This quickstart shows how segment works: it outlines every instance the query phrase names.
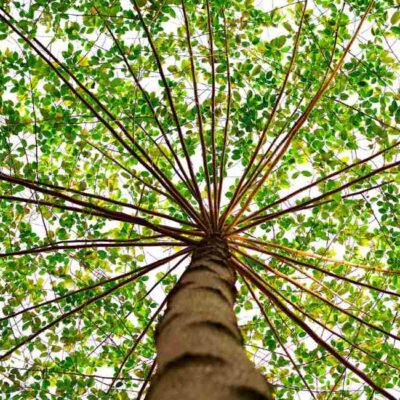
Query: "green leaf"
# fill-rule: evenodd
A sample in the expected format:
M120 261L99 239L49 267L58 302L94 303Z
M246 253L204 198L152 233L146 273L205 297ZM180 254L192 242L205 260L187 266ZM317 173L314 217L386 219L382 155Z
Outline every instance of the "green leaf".
M275 38L271 41L271 45L274 47L278 48L282 48L286 42L286 37L284 36L280 36L276 38Z
M395 14L394 12L391 18L391 21L390 21L392 25L396 25L400 20L400 11L396 11Z

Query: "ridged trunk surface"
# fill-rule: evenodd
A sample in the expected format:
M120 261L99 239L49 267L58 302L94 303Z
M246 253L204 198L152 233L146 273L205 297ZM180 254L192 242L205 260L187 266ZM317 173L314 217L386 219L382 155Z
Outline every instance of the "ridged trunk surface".
M166 311L157 329L156 341L157 353L157 373L152 381L146 400L152 400L259 400L273 399L271 387L246 356L243 346L243 342L234 311L236 274L229 264L229 251L224 241L217 236L204 240L194 252L191 262L169 299Z

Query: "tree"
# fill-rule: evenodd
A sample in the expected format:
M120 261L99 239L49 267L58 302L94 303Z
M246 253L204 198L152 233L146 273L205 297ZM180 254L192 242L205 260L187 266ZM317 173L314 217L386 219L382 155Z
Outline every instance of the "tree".
M0 156L1 318L0 388L5 398L80 399L178 399L309 399L397 399L400 387L399 268L400 258L399 199L399 142L400 104L398 84L400 0L301 1L271 2L242 1L142 0L24 1L10 0L0 3Z

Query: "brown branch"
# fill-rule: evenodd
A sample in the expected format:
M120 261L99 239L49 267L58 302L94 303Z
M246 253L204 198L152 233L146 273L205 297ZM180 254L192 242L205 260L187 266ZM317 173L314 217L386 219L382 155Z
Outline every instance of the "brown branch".
M116 200L106 197L70 188L66 188L61 186L43 182L38 181L26 180L25 178L25 182L29 182L34 184L59 190L77 194L84 197L100 200L109 203L132 209L150 215L166 219L186 225L194 227L198 226L190 222L155 211L146 209L142 207ZM34 201L26 199L20 198L19 201L34 202ZM44 202L37 200L36 203L41 204ZM1 198L12 197L10 196L0 196ZM59 205L53 204L54 207ZM112 210L106 210L112 212ZM18 198L15 198L16 201ZM1 181L1 175L0 178Z
M260 224L269 220L274 219L288 213L296 212L302 209L310 204L317 202L322 199L329 196L339 192L359 182L369 178L379 173L394 167L400 165L400 160L392 163L388 164L374 170L367 174L353 180L337 188L324 193L312 199L306 201L290 208L266 215L255 218L253 222L232 232L232 234L236 234L244 231L252 227Z
M191 38L189 21L187 15L185 4L185 0L182 0L181 2L185 25L186 38L191 66L191 72L193 87L194 96L196 107L197 120L201 147L202 153L202 158L203 168L205 173L206 185L209 208L211 210L212 205L211 196L211 187L209 171L208 170L206 154L207 153L204 135L202 115L201 112L201 106L199 98L196 75L196 72L192 47L191 42ZM205 210L205 214L208 219L210 216Z
M322 282L322 280L316 278L304 271L300 268L297 265L285 260L279 259L281 262L291 267L315 283L322 288L323 288L334 295L337 298L341 301L347 304L354 309L358 311L366 316L368 316L368 314L357 306L352 303L344 298L336 291L331 288ZM243 247L254 250L252 247L249 247L245 245ZM255 249L259 252L266 254L263 251Z
M209 47L209 54L211 69L211 146L212 158L213 180L213 200L210 211L213 230L216 231L217 227L217 218L218 220L217 211L217 183L218 173L216 159L216 141L215 132L216 128L215 115L215 96L216 88L215 65L215 59L213 37L213 32L212 21L210 11L210 1L206 0L207 22L208 31Z
M177 128L179 138L185 157L189 170L190 175L197 195L198 201L201 202L201 196L199 188L197 184L197 180L195 175L190 157L185 143L183 134L177 113L172 96L172 93L167 81L158 52L155 46L150 32L148 27L145 22L141 11L136 2L136 0L132 0L133 5L138 16L142 27L144 31L153 53L158 69L161 79L164 85L168 101L172 114L175 123Z
M180 193L162 171L155 165L150 157L147 153L133 138L120 122L99 100L91 91L87 89L66 66L62 63L39 41L35 37L32 41L20 30L15 25L2 15L0 15L0 19L4 22L34 50L48 65L56 74L78 98L96 117L110 132L113 136L133 157L139 161L141 165L149 171L159 182L176 200L201 226L202 222L194 209L184 196ZM35 44L36 44L59 66L69 75L72 79L100 108L105 114L111 118L128 138L137 148L145 159L142 159L125 141L111 125L96 110L71 84L49 59L48 60ZM0 9L12 22L14 19L4 8L0 7Z
M396 400L396 398L369 378L364 372L360 370L352 364L345 358L339 354L336 350L318 335L316 334L314 330L282 303L278 298L269 288L269 284L253 271L249 271L240 264L234 262L236 269L242 276L246 277L263 293L282 311L294 322L308 334L316 343L327 351L340 362L340 363L353 372L374 389L390 400Z
M361 195L372 190L380 188L383 186L394 182L394 180L388 180L390 181L385 181L379 184L377 184L368 188L364 189L362 189L358 191L341 196L341 199L346 199L360 195ZM303 210L312 208L324 205L324 204L328 204L333 202L333 200L325 200L323 201L305 206L298 210ZM365 196L364 195L363 198L365 202L366 200Z
M129 351L124 358L116 374L115 375L113 380L110 385L107 393L110 393L122 370L129 358L133 353L140 342L154 321L157 316L158 316L162 309L166 304L171 294L176 286L179 282L181 278L179 278L177 282L176 282L171 290L166 296L152 316L141 333L135 341L133 345Z
M349 261L330 258L322 255L303 251L294 249L281 245L270 242L265 242L253 239L237 236L235 239L253 243L258 245L271 247L295 254L299 256L313 258L331 263L350 266L367 270L375 272L381 272L389 274L400 274L400 271L391 270L374 267L358 263L351 262Z
M154 321L166 304L169 297L169 293L167 295L153 314L144 328L140 334L134 342L132 346L126 354L117 371L113 378L113 379L109 386L107 393L110 394L116 381L118 380L123 368L143 338Z
M138 393L137 400L141 400L143 394L145 389L150 381L156 367L157 363L155 358L152 363L151 367Z
M358 34L375 1L371 0L367 9L363 15L354 33L337 64L328 78L324 80L321 86L308 105L305 111L298 119L285 138L278 146L274 153L276 153L281 146L282 148L274 158L274 154L272 154L266 162L267 169L264 174L250 194L247 198L244 204L228 226L226 230L227 232L233 227L240 217L247 209L252 200L269 175L272 170L283 156L296 134L305 123L321 97L328 88L341 68L348 53Z
M30 204L35 204L39 206L41 205L56 208L63 210L71 211L81 213L90 216L95 216L113 220L125 222L130 222L129 218L124 218L120 216L114 216L108 213L95 211L71 206L63 205L58 204L47 201L31 199L26 199L21 197L13 196L0 195L0 199L15 202L22 202Z
M341 169L333 172L307 185L302 187L297 190L266 206L251 214L245 218L240 221L240 223L253 219L258 215L267 210L286 201L300 193L301 193L321 183L328 180L349 170L357 166L362 165L374 159L399 146L400 145L400 141L398 141L388 147L377 152L371 155L352 164L348 165Z
M190 180L170 142L166 133L159 119L152 103L151 102L147 93L144 89L135 73L132 68L121 45L115 36L110 27L107 20L102 18L105 24L106 28L108 32L112 38L127 68L135 83L141 92L145 100L151 111L157 125L162 135L178 166L183 173L184 177L182 177L174 167L174 169L177 174L192 193L195 194L194 187L190 184ZM164 157L167 159L170 164L174 166L174 165L167 156L163 153ZM98 15L100 16L98 9L94 7Z
M260 301L256 296L250 285L245 278L243 279L246 286L250 292L253 299L257 304L264 318L274 335L276 339L294 367L305 386L315 400L317 400L311 389L300 370L300 369L289 352L286 348L276 329L273 325Z
M317 284L321 287L330 292L340 300L345 303L349 305L354 309L360 312L365 315L369 315L368 314L357 306L352 303L344 298L338 293L329 287L320 280L315 278L311 275L301 269L295 264L287 260L276 257L272 255L270 256L274 257L283 263L291 267ZM257 251L262 252L260 253L269 254L267 253L257 249L255 249ZM255 248L249 247L248 248L254 250L254 249ZM244 247L248 247L245 244Z
M138 211L154 216L166 219L182 224L194 227L196 228L198 226L196 224L174 217L153 210L149 210L139 206L131 204L116 200L106 197L70 188L67 188L60 186L48 183L37 181L29 181L35 184L59 190L78 194L82 196L95 199L100 200L124 207L130 208L136 211Z
M225 59L227 67L227 84L228 88L227 99L227 104L226 117L224 129L223 140L219 178L218 197L217 206L217 213L219 214L221 206L221 200L223 187L223 183L225 164L226 147L227 147L230 116L232 97L232 87L230 67L229 50L227 28L227 23L224 8L222 8L223 20L224 32L225 42L224 40L225 48ZM218 230L220 230L222 226L222 222L219 218L218 225Z
M79 306L60 316L48 324L38 330L7 351L2 355L0 357L0 361L5 359L18 349L23 346L30 342L35 338L45 331L58 323L63 320L69 317L82 310L91 304L105 297L113 292L130 283L134 280L148 272L146 270L142 270L136 275L116 284L115 286L109 289L86 301Z
M46 305L54 303L79 293L85 292L114 281L139 273L143 274L148 272L171 261L179 256L184 255L190 252L190 249L184 249L171 256L169 256L140 268L133 271L128 272L109 279L103 280L92 285L69 292L61 296L30 306L3 317L0 318L0 321L8 320L26 312L39 308Z
M53 190L43 188L22 178L18 178L7 175L0 172L0 180L3 180L13 184L18 184L36 191L53 196L84 207L88 207L89 209L94 210L93 213L100 212L102 216L109 216L117 220L134 223L143 226L147 227L159 233L166 234L176 239L191 243L194 241L180 235L185 232L180 229L162 225L157 225L149 222L143 218L133 216L120 212L113 211L105 209L102 207L80 200L71 197Z
M190 182L190 180L187 176L186 172L184 172L184 176L183 177L180 171L177 167L176 167L174 162L168 156L161 146L138 121L136 123L147 138L148 139L156 146L158 150L164 157L173 170L176 175L178 176L189 191L197 200L197 194L194 189ZM200 207L201 209L202 202L199 202ZM181 165L180 160L178 166ZM176 154L174 151L171 153ZM176 159L175 162L177 162Z
M253 172L250 176L247 182L243 187L242 193L238 193L242 198L246 191L253 185L255 181L261 173L264 167L267 166L269 159L266 158L279 138L283 130L274 138L274 139L271 143L261 159L258 163ZM339 25L340 18L338 18L335 30L335 34L334 45L332 50L330 59L328 62L328 68L327 68L324 76L323 81L324 82L331 67L336 47L339 30ZM345 6L345 2L343 4L341 12L343 12ZM292 114L293 116L297 111L297 106L296 109ZM288 120L288 123L292 119L292 115ZM285 141L287 137L285 137L283 141ZM298 72L296 75L299 76Z
M316 266L312 264L307 263L288 257L280 255L276 253L271 252L271 256L281 261L282 262L295 268L294 265L295 264L310 268L316 270L334 278L354 284L354 285L364 287L374 291L396 297L400 297L400 294L389 290L384 289L371 285L340 275L334 273L324 269Z
M288 126L300 108L301 104L304 99L304 92L309 89L310 85L309 84L305 90L302 95L295 108L290 115L286 120L286 121L282 127L272 141L266 150L265 154L269 154L275 144L279 139L282 134ZM250 189L253 182L260 175L264 166L264 165L258 164L254 170L250 174L249 178L240 191L239 196L243 197L248 190ZM253 179L254 176L254 180Z
M240 191L248 173L249 173L264 142L270 126L274 119L278 109L281 100L284 94L297 54L300 41L301 33L306 12L307 6L307 0L305 0L304 3L298 29L296 34L291 58L280 89L278 95L271 112L267 120L267 122L263 130L254 152L253 152L249 162L239 181L229 205L225 211L221 219L223 224L225 222L226 218L240 200L243 194L239 196ZM253 180L254 173L249 179L248 187ZM256 172L259 164L261 165L263 159L266 155L261 159L255 169ZM232 222L232 226L236 221L236 216Z
M182 242L163 242L159 241L153 242L136 242L127 240L122 242L114 243L101 243L101 240L99 243L85 244L79 244L71 246L67 245L45 246L12 252L4 253L0 253L0 258L11 257L23 255L38 254L48 252L63 250L75 250L101 248L133 247L160 247L167 246L182 247L188 245Z
M380 332L396 340L400 341L400 337L396 335L391 333L380 327L368 322L357 316L351 313L345 309L326 299L324 297L302 285L287 275L282 273L276 269L269 266L263 263L257 259L247 254L241 250L236 247L232 246L239 254L263 267L263 268L277 276L289 282L303 291L313 296L329 306L335 309L353 319L359 322L372 329Z
M339 338L362 353L376 361L400 372L400 368L385 361L380 359L366 350L365 350L355 343L352 342L341 334L336 332L327 326L322 323L311 315L303 310L301 306L299 306L295 303L290 300L283 295L281 290L277 290L272 286L264 279L258 275L258 277L271 291L275 292L276 295L280 297L293 308L301 314L315 323L321 327L328 332ZM237 258L234 256L235 259L233 261L237 262L247 269L249 268L244 264ZM249 269L250 273L256 273L250 270Z

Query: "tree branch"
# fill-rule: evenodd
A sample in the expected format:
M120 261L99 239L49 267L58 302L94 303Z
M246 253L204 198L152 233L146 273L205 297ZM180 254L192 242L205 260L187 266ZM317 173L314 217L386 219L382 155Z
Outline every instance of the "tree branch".
M199 135L202 153L202 158L203 168L205 173L207 194L209 209L211 210L212 205L211 196L211 187L209 171L207 166L206 147L204 135L202 115L201 110L201 106L199 98L196 75L196 72L191 41L190 28L185 5L185 0L182 0L181 2L185 25L186 38L191 66L191 72L193 87L194 96L196 107L197 120L199 132ZM205 214L208 219L211 218L205 209Z
M277 112L280 102L283 96L297 55L302 29L307 7L307 0L305 0L303 6L298 29L296 34L290 62L286 72L278 95L268 119L259 139L255 150L252 154L248 165L242 175L236 188L233 196L229 205L222 216L222 223L224 223L227 217L241 199L244 194L239 195L247 175L250 171L263 144L266 136L271 124L273 121ZM251 185L254 180L253 178L258 168L258 165L262 164L263 158L267 155L265 154L259 162L255 169L253 174L250 176L248 185L245 185L246 187ZM232 222L232 226L236 221L236 216Z
M0 361L4 360L21 347L32 341L35 338L48 329L52 327L67 318L73 315L82 310L91 304L103 298L126 285L130 283L139 277L147 273L147 270L144 271L142 270L134 276L122 281L118 283L113 287L109 289L86 301L79 306L60 316L48 324L38 330L7 351L2 355L0 357Z
M313 399L317 400L317 399L311 389L300 370L300 369L286 348L276 329L273 325L260 301L256 296L250 285L245 278L243 279L246 286L251 294L252 298L257 304L265 320L273 333L274 336L294 367L305 386L310 393Z
M284 210L273 213L255 218L253 222L232 232L231 234L236 234L244 231L252 227L260 224L272 219L274 219L288 213L296 212L311 204L341 191L355 184L371 177L382 172L400 165L400 160L392 163L388 164L374 170L367 174L353 180L336 188L322 194L314 198Z
M266 165L268 167L262 178L259 181L246 200L244 204L228 226L226 230L227 232L233 227L240 217L247 209L252 200L275 166L285 153L295 135L304 124L315 107L318 101L328 88L341 68L348 53L358 34L375 1L371 0L366 11L363 15L354 33L340 59L330 75L327 79L325 79L320 88L311 100L303 114L298 119L285 138L278 146L274 153L282 146L282 147L278 154L273 158L274 154L269 158Z
M246 277L263 293L282 311L294 322L301 328L319 345L327 351L339 361L340 363L353 372L374 389L390 400L396 400L396 398L369 378L364 372L360 370L352 364L345 358L342 356L331 346L324 340L314 332L314 330L310 327L279 300L277 296L269 289L265 281L252 271L250 272L238 263L234 263L238 271L242 276Z
M168 101L173 117L175 123L177 128L179 138L186 160L189 170L190 175L197 195L198 201L201 202L201 196L199 188L197 184L197 180L195 175L190 157L185 143L183 134L177 113L172 96L171 90L168 84L161 62L158 52L155 46L150 33L148 27L145 22L142 14L135 0L131 0L131 4L132 3L139 18L141 26L143 27L146 36L151 48L159 71L160 76L163 82L167 96Z
M79 293L85 292L96 288L115 281L140 273L139 277L145 273L149 272L156 268L165 264L182 255L184 255L190 252L190 249L184 249L171 256L169 256L140 268L117 276L112 278L106 279L89 286L72 291L58 297L30 306L3 317L0 318L0 321L8 320L26 312L36 309L55 302L58 302L64 299L75 295Z
M355 315L351 313L345 309L326 299L324 297L302 285L287 275L282 273L276 269L269 266L261 262L257 259L247 254L236 247L233 247L239 254L261 266L268 271L283 279L297 287L301 290L313 296L329 306L337 310L351 318L376 331L378 331L396 340L400 341L400 337L378 326L368 322Z

